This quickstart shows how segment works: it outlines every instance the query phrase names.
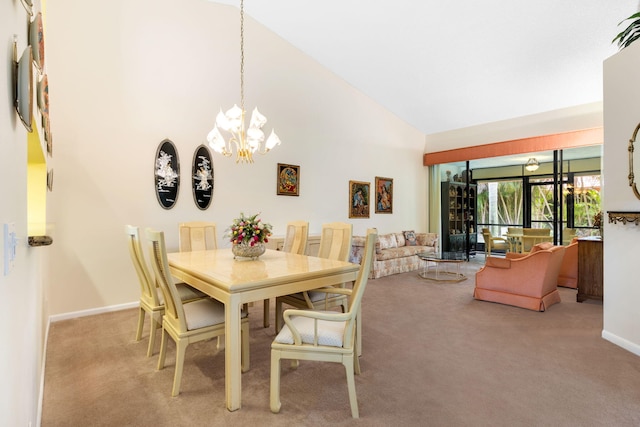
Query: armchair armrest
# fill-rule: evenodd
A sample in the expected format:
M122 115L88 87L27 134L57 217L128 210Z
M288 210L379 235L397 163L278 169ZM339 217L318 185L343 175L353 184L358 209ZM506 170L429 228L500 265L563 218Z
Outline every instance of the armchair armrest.
M305 334L306 342L311 342L316 346L319 344L318 321L341 322L348 321L351 315L350 313L346 313L309 310L288 309L284 311L283 316L285 323L288 327L292 335L293 341L294 342L289 344L302 345L303 341L303 333ZM313 331L306 330L301 332L292 319L296 317L306 318L313 320ZM308 326L305 322L304 324L299 325L303 327Z
M498 268L507 269L511 268L511 260L506 258L502 258L490 256L486 258L485 266Z

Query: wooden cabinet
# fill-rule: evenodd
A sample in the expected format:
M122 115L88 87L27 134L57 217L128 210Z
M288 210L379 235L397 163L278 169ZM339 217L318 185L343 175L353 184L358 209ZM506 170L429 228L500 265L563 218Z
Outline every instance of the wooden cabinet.
M578 286L577 301L582 302L588 299L603 301L603 242L601 238L597 237L587 237L578 239Z
M469 242L469 250L470 254L475 254L476 246L476 226L477 186L470 183L467 190L467 183L447 182L441 182L441 189L442 240L442 252L466 252L467 248L467 235Z

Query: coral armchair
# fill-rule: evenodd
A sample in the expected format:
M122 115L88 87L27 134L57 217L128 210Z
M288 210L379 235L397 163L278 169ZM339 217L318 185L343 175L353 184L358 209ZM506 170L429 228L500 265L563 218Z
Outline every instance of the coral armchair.
M566 247L558 278L557 285L559 286L577 289L578 275L578 238L573 238L570 244L566 246Z
M475 299L511 305L537 311L543 311L550 306L561 301L557 286L558 277L563 258L565 247L561 246L554 246L548 243L543 243L534 246L529 254L522 254L508 253L506 258L487 257L485 266L476 273L476 283L474 293Z

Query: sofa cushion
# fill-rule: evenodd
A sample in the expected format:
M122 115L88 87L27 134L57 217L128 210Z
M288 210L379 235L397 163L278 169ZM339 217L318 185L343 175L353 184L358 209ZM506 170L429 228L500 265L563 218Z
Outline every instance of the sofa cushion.
M404 231L403 233L405 238L406 244L406 246L416 246L417 244L417 240L416 236L415 231L411 230L412 231Z
M403 246L405 247L391 248L381 251L381 253L376 256L376 261L382 261L413 256L419 253L425 252L432 248L423 247L419 246Z
M417 245L422 246L433 246L437 242L438 236L436 233L417 233L416 236L417 241Z
M397 243L397 247L402 247L406 245L406 243L405 238L403 233L395 233Z
M395 234L391 233L393 234L386 234L380 235L379 234L378 239L380 250L383 250L393 248L397 248L398 246Z

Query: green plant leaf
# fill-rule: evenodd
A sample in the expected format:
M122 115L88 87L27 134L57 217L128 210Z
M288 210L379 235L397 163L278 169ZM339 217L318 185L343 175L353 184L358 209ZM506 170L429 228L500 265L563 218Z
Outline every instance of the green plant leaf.
M631 22L628 27L618 34L612 41L612 43L617 43L620 49L626 48L632 43L640 37L640 12L637 12L621 22L617 25L620 25L628 20L635 19L635 21Z

